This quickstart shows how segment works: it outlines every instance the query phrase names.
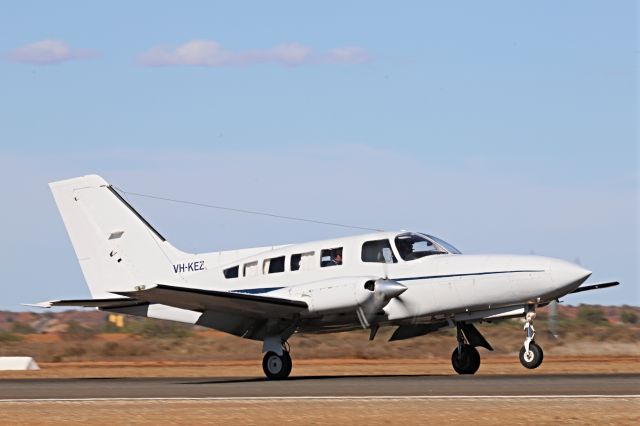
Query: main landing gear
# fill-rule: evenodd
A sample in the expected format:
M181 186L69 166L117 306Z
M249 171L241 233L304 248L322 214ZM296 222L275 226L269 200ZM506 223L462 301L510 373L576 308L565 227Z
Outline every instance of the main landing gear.
M280 380L285 379L290 375L292 368L292 360L289 351L284 348L282 348L282 356L273 351L268 351L264 356L262 366L263 366L263 370L267 378L271 380Z
M519 360L523 366L529 369L534 369L540 366L543 361L543 356L544 356L542 348L537 344L536 344L534 339L535 335L535 330L533 326L533 321L536 317L535 306L526 313L526 321L524 326L527 336L519 354Z
M476 348L468 344L464 344L460 347L454 349L451 359L454 370L459 374L474 374L479 369L480 363L480 355Z
M457 333L457 346L452 353L451 360L454 370L459 374L467 374L471 375L477 372L480 366L480 355L476 347L480 346L492 351L492 347L472 324L456 323Z

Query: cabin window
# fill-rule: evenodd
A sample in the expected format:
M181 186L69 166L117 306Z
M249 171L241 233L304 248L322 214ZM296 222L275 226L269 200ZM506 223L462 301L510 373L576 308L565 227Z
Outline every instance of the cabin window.
M263 273L268 274L284 272L285 266L285 256L278 257L269 259L265 259L263 265Z
M251 262L244 264L243 271L243 276L245 277L258 275L258 261L253 261L255 262Z
M238 278L239 274L239 267L237 264L236 266L229 268L225 269L223 272L226 279L237 278Z
M339 248L323 249L321 252L321 267L324 267L341 265L343 261L342 256L343 247L337 247Z
M392 250L391 245L388 239L383 239L381 240L367 241L362 246L361 259L363 262L386 263L397 263L397 260Z
M313 263L314 251L310 252L297 254L292 254L290 264L291 271L304 270L309 270L313 269Z

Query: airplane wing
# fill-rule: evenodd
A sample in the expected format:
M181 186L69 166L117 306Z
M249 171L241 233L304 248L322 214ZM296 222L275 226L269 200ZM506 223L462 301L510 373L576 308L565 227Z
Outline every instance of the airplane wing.
M591 285L579 287L571 292L570 294L599 289L611 287L619 285L619 282L608 282L604 283L599 283Z
M232 314L255 319L287 318L307 309L308 305L304 301L250 294L173 286L164 284L158 284L141 290L114 293L125 297L115 298L93 299L56 300L24 305L43 308L60 307L95 307L103 309L121 308L153 304L160 304L178 308L202 312L208 311L222 313Z
M157 284L146 289L124 292L115 292L115 294L132 298L136 300L166 305L179 308L203 312L208 311L221 312L233 314L240 314L244 316L258 318L281 318L290 317L308 308L305 302L296 300L250 294L193 288L181 287L163 284Z

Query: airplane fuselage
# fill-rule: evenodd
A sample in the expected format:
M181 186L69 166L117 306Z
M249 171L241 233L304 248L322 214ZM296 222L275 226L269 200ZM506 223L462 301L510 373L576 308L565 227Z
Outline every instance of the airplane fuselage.
M316 332L357 329L363 326L356 313L356 309L365 303L370 292L363 286L371 280L386 279L400 283L408 288L403 294L389 300L375 320L379 325L426 322L460 315L469 317L474 312L486 311L505 312L502 308L532 303L542 304L572 291L587 279L591 272L571 263L547 257L524 255L469 255L447 252L431 254L405 261L394 240L407 232L382 232L357 236L268 248L250 249L249 255L244 251L203 254L171 266L171 271L188 285L234 292L295 299L307 302L310 310L301 314L299 331ZM393 254L376 262L363 261L363 246L372 241L388 241L387 248ZM341 248L342 260L340 264L323 264L322 252ZM306 254L304 269L292 270L292 259L301 254ZM269 270L271 259L279 259L281 268Z

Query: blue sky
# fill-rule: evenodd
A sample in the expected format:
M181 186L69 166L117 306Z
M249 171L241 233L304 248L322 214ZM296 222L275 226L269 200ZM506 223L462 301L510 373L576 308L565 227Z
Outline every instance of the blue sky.
M624 286L565 299L570 303L640 304L638 261L638 9L634 1L500 2L404 2L324 2L314 5L297 2L188 2L65 2L53 3L24 1L5 6L0 17L0 173L3 269L1 309L19 309L19 302L89 296L46 182L96 172L114 184L128 190L270 212L387 229L418 229L438 234L468 252L538 253L578 261L595 272L591 281L619 279ZM130 200L177 246L190 252L293 242L351 234L348 230L233 214L134 198Z

